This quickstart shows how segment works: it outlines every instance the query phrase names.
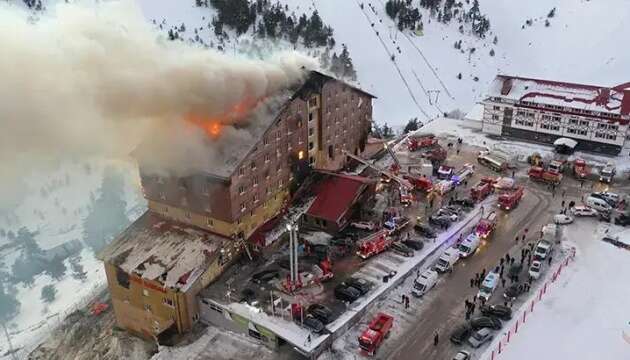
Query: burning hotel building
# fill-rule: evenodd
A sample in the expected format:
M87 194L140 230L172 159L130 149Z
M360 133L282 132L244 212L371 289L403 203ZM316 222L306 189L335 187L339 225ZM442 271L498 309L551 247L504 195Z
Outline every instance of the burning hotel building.
M104 262L117 322L122 327L149 338L155 338L164 333L188 331L199 317L196 294L216 279L242 252L244 240L255 248L267 245L257 231L263 225L278 216L289 203L291 194L309 169L338 170L344 166L347 158L343 152L362 154L372 122L372 95L336 79L312 70L298 87L255 107L264 107L265 115L249 123L244 122L250 140L224 142L221 152L221 163L210 162L206 168L185 176L158 176L150 171L139 155L138 160L143 190L148 203L148 211L120 235L100 256ZM212 124L204 128L211 138L223 136L220 125Z

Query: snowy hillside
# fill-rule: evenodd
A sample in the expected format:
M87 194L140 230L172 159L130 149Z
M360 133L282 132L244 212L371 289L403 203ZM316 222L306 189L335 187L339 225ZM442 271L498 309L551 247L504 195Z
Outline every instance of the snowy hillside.
M490 30L483 40L473 35L467 30L460 34L458 22L442 24L416 1L411 2L420 10L424 27L422 35L406 30L404 35L396 29L395 22L385 14L385 0L366 2L358 0L280 0L297 14L318 11L325 23L332 26L337 45L347 44L362 87L379 97L375 102L375 120L393 125L403 125L410 117L418 117L422 120L457 109L465 113L480 99L489 83L498 73L611 86L630 80L630 72L622 66L630 61L630 53L619 51L619 34L628 33L630 25L623 19L630 5L622 0L612 0L605 2L578 0L533 0L525 2L480 0L480 11L490 20ZM212 11L206 8L194 8L194 1L152 0L137 0L149 20L164 19L164 27L184 23L206 28L211 19ZM199 36L209 43L214 35L205 29ZM469 9L472 1L463 0L463 9ZM461 40L461 49L455 49L454 44ZM556 7L553 18L547 16ZM239 48L233 42L231 48ZM606 19L596 22L591 19ZM395 54L395 63L390 57Z

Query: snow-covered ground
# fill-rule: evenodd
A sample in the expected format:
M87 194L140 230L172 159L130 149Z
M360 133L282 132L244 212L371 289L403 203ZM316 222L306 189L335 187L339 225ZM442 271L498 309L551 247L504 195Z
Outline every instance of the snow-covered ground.
M581 219L566 228L564 236L572 241L578 250L574 261L564 269L559 279L537 305L517 334L513 336L500 355L494 357L498 360L552 359L568 359L583 360L600 359L621 360L630 358L630 308L627 303L630 298L630 287L627 282L630 275L630 251L612 245L601 240L608 228L611 235L630 240L630 231L616 226L607 225L588 219ZM490 359L490 354L486 353L482 359Z
M0 227L6 232L16 232L23 226L36 233L35 239L43 251L73 240L83 241L84 234L83 221L88 214L93 200L98 197L103 177L106 171L115 171L122 176L124 189L123 199L126 203L126 215L132 221L147 207L140 191L137 172L131 162L115 162L93 159L89 161L70 161L61 163L55 171L34 174L25 181L29 193L15 209L0 216ZM86 304L104 285L106 281L102 262L97 259L92 249L83 244L83 248L77 257L78 264L83 267L84 279L73 277L72 266L67 258L64 262L66 269L65 274L59 279L53 279L50 275L43 273L35 276L33 283L29 285L21 283L15 285L16 298L20 303L19 313L7 323L14 347L30 348L71 311ZM21 247L8 247L0 253L0 272L11 273L13 264L22 252ZM53 284L56 290L56 299L47 305L41 298L42 287ZM0 349L5 351L8 347L5 336L0 336ZM7 245L12 241L6 236L0 236L0 245Z

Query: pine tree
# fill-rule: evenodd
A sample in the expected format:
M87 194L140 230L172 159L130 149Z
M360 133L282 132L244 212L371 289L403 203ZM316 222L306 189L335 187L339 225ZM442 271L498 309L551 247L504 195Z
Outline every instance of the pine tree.
M57 292L56 288L52 285L44 285L46 286L42 287L41 294L41 299L46 303L51 303L55 300Z
M419 129L419 123L418 118L413 118L409 120L405 127L403 131L404 134L406 134L412 131L415 131Z
M342 69L342 77L347 79L356 80L356 72L353 66L353 64L346 46L345 44L342 44L342 51L339 57L339 59Z
M11 319L18 314L19 309L20 305L19 301L15 299L14 292L7 290L7 282L3 279L0 283L0 320L6 322Z

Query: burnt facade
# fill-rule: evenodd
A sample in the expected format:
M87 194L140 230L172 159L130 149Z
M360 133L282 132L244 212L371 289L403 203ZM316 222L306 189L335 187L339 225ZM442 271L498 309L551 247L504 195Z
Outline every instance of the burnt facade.
M311 72L305 82L282 108L272 123L241 160L228 177L209 173L182 178L166 178L145 174L140 163L142 185L150 210L171 219L196 226L226 237L242 236L247 239L258 227L276 216L286 204L290 195L290 189L296 186L297 172L304 168L335 170L342 168L347 160L343 153L361 154L364 149L372 119L372 95L338 80L317 72Z

